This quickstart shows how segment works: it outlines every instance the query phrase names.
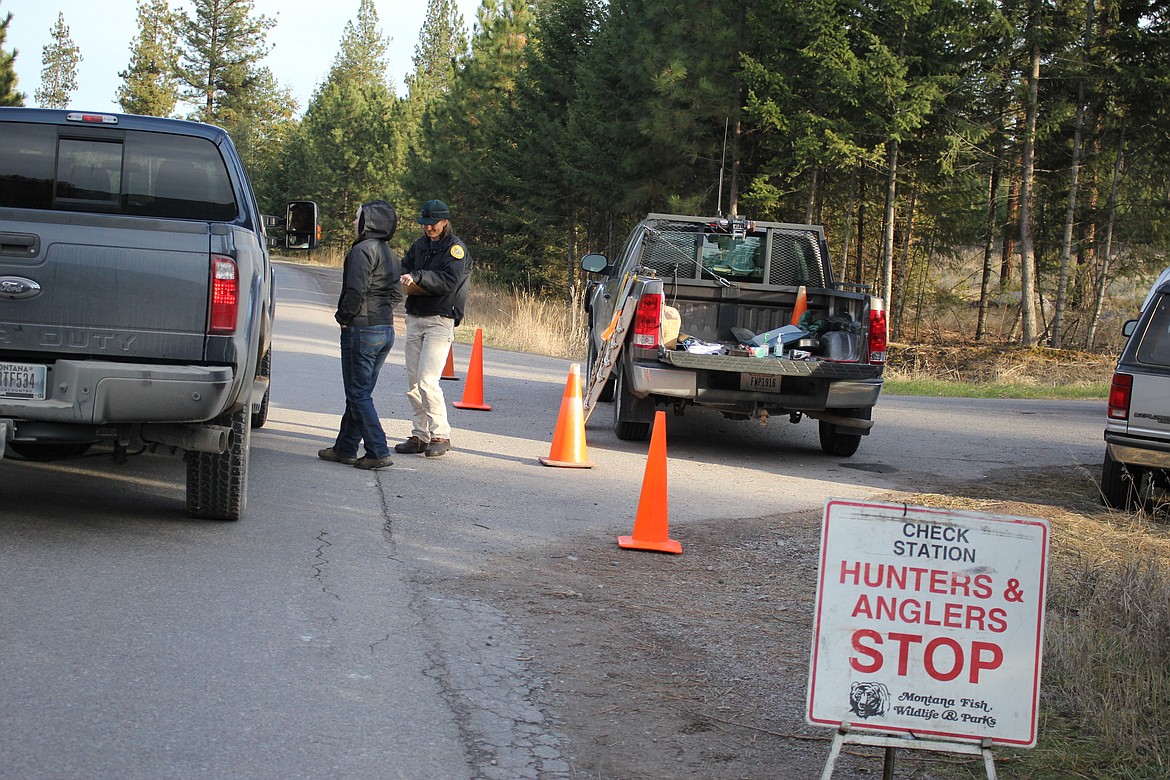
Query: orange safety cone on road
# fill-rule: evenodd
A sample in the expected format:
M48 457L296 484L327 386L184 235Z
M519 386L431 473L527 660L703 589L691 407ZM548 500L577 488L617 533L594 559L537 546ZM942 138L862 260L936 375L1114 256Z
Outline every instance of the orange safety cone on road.
M458 380L460 379L455 373L453 361L453 345L449 348L449 352L443 372L439 379L443 380Z
M477 328L474 339L473 347L467 374L467 379L462 400L452 404L457 408L464 409L490 411L492 407L484 403L483 394L482 341L482 328Z
M681 554L682 548L679 542L669 538L668 532L665 411L656 411L642 489L632 535L618 537L618 543L621 548L647 550Z
M798 325L801 318L807 310L807 291L805 285L799 286L793 312L790 323L792 325Z
M575 363L571 365L551 446L549 455L538 459L546 466L577 468L592 468L595 464L588 460L584 424L584 415L580 381L580 365Z

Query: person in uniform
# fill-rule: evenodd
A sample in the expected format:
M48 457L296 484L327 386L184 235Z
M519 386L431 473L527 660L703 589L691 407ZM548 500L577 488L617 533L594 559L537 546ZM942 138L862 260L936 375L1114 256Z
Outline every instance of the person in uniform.
M334 445L317 452L320 458L365 469L379 469L392 465L390 450L372 396L382 367L394 343L393 309L402 299L400 260L387 243L395 232L398 220L394 208L385 201L375 200L358 207L354 223L357 238L344 259L342 286L335 317L341 328L340 345L345 409ZM357 458L359 445L364 441L365 455Z
M417 220L425 233L408 250L404 256L400 281L406 294L406 340L404 356L408 387L407 395L413 410L413 428L411 437L394 447L396 452L422 454L428 457L440 457L451 450L450 429L445 398L439 382L454 338L454 329L463 319L472 268L472 258L465 244L451 229L449 207L442 200L430 200L422 204Z

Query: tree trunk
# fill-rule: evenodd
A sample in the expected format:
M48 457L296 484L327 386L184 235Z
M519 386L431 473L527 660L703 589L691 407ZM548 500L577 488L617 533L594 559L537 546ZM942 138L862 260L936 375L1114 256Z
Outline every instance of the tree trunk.
M1039 42L1035 40L1038 10L1034 5L1030 24L1033 28L1025 120L1023 162L1021 178L1020 213L1021 289L1020 307L1022 324L1021 341L1024 347L1035 347L1038 341L1035 295L1036 289L1035 274L1036 270L1031 219L1031 204L1034 173L1034 157L1038 104L1038 88L1040 73L1040 51Z
M1125 144L1125 125L1123 124L1121 130L1112 178L1111 188L1107 206L1108 218L1097 287L1094 311L1089 324L1086 340L1086 350L1094 349L1095 333L1101 317L1106 289L1109 281L1109 269L1112 259L1112 241L1117 209L1117 191L1123 163Z
M990 171L988 201L986 220L986 233L984 247L983 264L975 339L979 342L983 338L986 326L986 317L990 302L990 291L993 268L992 263L993 249L996 232L996 217L999 183L999 161L994 160Z
M887 306L887 311L892 305L894 229L896 186L899 143L895 138L887 142L887 163L888 167L887 184L884 218L884 230L882 246L883 274L883 298Z
M1062 347L1062 335L1063 316L1067 301L1067 296L1075 221L1079 174L1081 162L1081 140L1084 121L1085 103L1085 83L1083 77L1079 82L1070 175L1070 186L1062 241L1058 285L1052 329L1051 345L1058 349ZM1094 0L1089 0L1086 4L1086 15L1082 48L1087 59L1090 48L1094 10Z
M848 255L856 206L858 167L854 166L851 172L845 222L842 230L841 271L841 278L846 280L848 273ZM860 277L855 280L860 283Z

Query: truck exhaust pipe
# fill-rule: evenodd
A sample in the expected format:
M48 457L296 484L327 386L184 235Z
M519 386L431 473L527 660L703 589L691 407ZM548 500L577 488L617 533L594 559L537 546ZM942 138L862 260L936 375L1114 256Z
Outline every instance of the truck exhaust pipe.
M140 430L140 437L144 442L176 447L184 450L215 454L221 454L227 449L232 429L222 426L202 426L175 424L143 424Z

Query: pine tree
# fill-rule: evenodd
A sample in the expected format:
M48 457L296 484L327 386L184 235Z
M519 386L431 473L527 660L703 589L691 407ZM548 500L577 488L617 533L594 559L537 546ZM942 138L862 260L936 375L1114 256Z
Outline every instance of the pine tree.
M9 52L3 48L7 33L7 28L12 18L12 13L8 12L0 21L0 106L22 106L24 101L24 95L16 90L17 78L14 65L15 59L18 54L16 50Z
M165 117L171 115L178 101L178 81L176 75L178 64L178 38L175 30L176 16L171 12L166 0L138 0L138 34L131 43L131 56L128 68L118 74L123 81L116 92L122 111L127 113Z
M407 79L408 92L412 99L427 103L434 97L449 92L456 60L466 53L467 43L463 19L453 0L428 0L427 12L413 58L414 71Z
M260 62L270 50L265 37L277 22L265 16L252 17L253 0L193 0L193 16L180 11L179 20L181 59L178 75L181 86L180 98L197 106L193 119L226 126L242 120L237 111L248 102L247 91L256 89L263 80L257 73Z
M283 169L287 172L290 197L312 197L321 207L323 228L328 242L340 246L353 238L350 226L357 205L374 197L389 199L392 203L399 199L396 182L399 173L393 162L394 126L399 123L399 103L386 76L387 41L380 31L376 9L372 0L362 0L356 19L347 24L327 80L316 90L284 157Z
M43 47L42 62L41 83L34 96L39 106L46 108L66 108L69 104L72 94L77 88L77 67L82 58L79 48L70 37L70 31L65 22L63 13L59 13L55 24L50 32L51 42Z

